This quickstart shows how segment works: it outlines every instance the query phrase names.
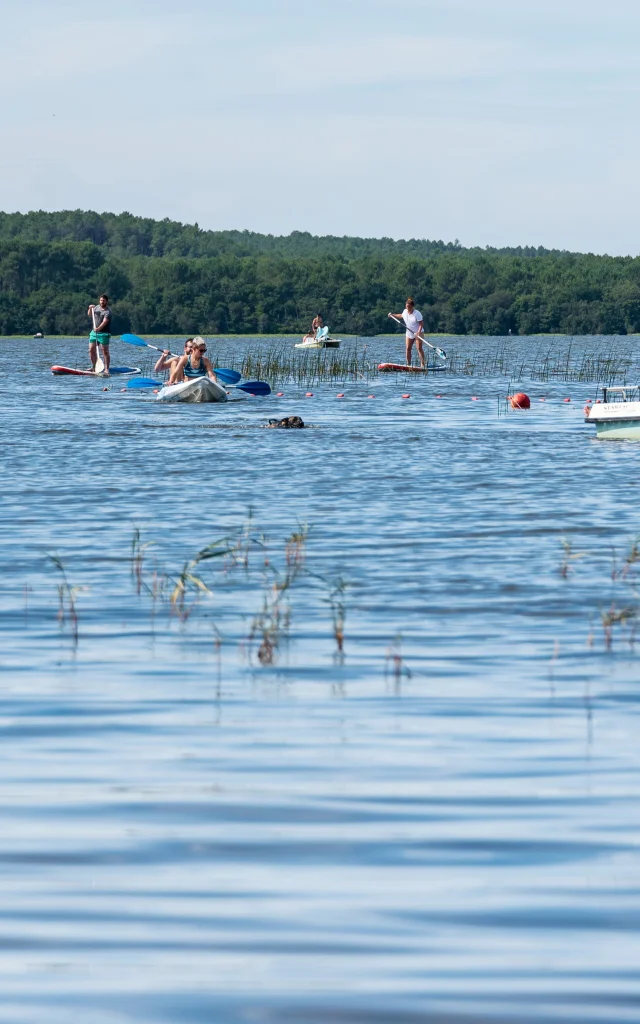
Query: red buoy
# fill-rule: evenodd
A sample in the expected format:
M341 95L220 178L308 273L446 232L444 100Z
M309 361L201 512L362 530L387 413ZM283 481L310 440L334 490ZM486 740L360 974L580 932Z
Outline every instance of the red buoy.
M404 399L408 399L411 397L410 394L403 394L401 397Z
M510 404L513 409L530 409L530 397L524 393L520 392L509 397Z
M282 392L278 392L277 395L277 397L281 397L285 394Z
M344 393L338 393L336 397L339 398L343 398L345 397Z
M306 397L313 397L313 393L309 392L307 394L306 392Z

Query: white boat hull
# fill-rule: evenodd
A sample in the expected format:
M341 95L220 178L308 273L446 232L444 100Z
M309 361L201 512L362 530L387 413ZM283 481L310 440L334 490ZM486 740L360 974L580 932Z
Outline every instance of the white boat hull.
M319 341L313 340L309 342L296 343L294 347L297 349L313 349L336 348L340 347L341 339L327 339Z
M585 418L585 422L594 425L596 429L596 436L600 439L625 440L640 440L640 401L618 401L595 404Z
M207 377L200 377L187 380L171 386L164 386L157 395L157 401L168 402L205 403L227 401L227 393L223 386Z

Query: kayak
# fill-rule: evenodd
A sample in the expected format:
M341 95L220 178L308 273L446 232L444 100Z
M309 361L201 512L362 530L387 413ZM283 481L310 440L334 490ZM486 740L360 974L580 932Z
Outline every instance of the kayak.
M180 383L169 386L165 385L159 392L156 401L171 402L202 403L209 402L227 402L227 393L223 386L207 377L199 377L186 380Z
M57 365L51 366L51 372L55 375L71 375L97 377L103 377L104 373L97 373L91 370L83 370ZM134 367L110 367L109 375L121 375L128 374L132 375L141 373L141 369Z
M409 372L418 373L441 372L445 370L445 367L435 366L429 366L425 368L404 364L382 363L378 365L378 370L381 372Z

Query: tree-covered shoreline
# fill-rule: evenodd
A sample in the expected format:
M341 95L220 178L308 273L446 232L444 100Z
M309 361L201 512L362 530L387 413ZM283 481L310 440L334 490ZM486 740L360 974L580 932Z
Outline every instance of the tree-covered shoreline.
M367 335L394 332L387 311L401 309L407 293L415 296L428 332L450 334L623 334L640 332L640 258L600 256L530 248L499 250L462 248L459 243L318 237L299 232L280 237L244 232L202 232L198 227L122 215L69 211L60 213L0 214L0 334L80 334L87 331L86 305L102 291L109 293L114 314L113 333L130 330L151 334L295 334L307 329L312 317L320 311L334 332Z

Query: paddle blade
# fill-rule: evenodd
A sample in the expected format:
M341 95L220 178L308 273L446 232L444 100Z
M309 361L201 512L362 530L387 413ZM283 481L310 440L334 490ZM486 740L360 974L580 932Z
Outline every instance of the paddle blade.
M214 373L223 383L230 384L235 384L241 380L242 375L238 371L216 367L214 369Z
M159 382L149 378L139 377L135 377L127 382L127 389L160 388L164 386L162 382Z
M440 348L436 348L435 350L437 355L441 358L441 359L446 360L447 357L445 352L441 349Z
M141 338L135 335L126 333L128 334L122 334L120 340L127 344L133 345L137 347L149 347L147 343Z
M254 381L252 382L245 382L241 384L231 385L230 386L247 392L254 395L259 395L263 396L271 394L271 389L268 383L260 381Z

